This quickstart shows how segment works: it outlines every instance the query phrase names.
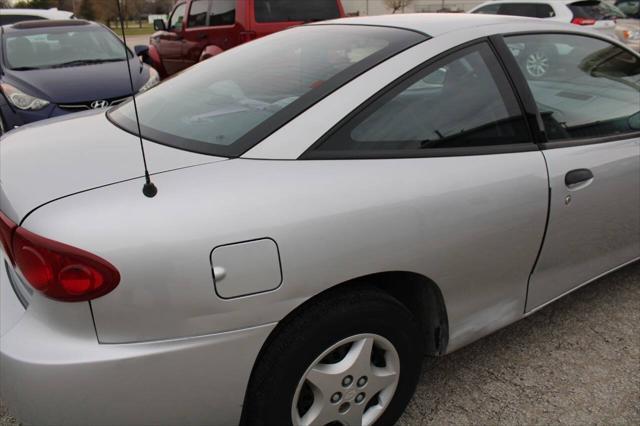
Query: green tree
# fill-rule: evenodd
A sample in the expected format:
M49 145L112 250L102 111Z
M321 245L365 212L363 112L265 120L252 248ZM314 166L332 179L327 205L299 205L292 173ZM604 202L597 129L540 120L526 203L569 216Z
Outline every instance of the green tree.
M82 18L92 21L96 19L96 16L94 8L93 1L91 0L82 0L82 2L79 9L79 16Z

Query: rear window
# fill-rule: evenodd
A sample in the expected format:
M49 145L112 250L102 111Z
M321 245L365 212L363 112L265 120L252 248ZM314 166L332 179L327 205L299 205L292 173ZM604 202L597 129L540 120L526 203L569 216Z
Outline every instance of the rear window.
M233 157L238 156L322 98L381 61L427 38L414 32L392 28L337 25L323 25L292 28L229 50L197 65L137 97L140 126L143 136L147 139L186 150L207 154ZM137 129L133 103L129 102L109 113L111 120L121 128L136 135Z
M255 0L255 14L256 22L285 22L290 21L301 22L311 22L339 18L340 16L337 0L315 0L311 1L289 0Z
M625 14L616 7L607 3L598 1L585 1L581 2L578 2L567 5L572 12L575 18L602 20L612 20L618 18L626 18Z

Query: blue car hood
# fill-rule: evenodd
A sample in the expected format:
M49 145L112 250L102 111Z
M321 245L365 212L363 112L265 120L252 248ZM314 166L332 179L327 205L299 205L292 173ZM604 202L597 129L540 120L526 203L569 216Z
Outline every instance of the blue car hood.
M17 71L6 69L2 80L29 94L57 104L76 103L98 100L126 97L131 94L131 89L126 61L37 70ZM142 64L135 58L130 61L135 91L144 85L149 77L148 66Z

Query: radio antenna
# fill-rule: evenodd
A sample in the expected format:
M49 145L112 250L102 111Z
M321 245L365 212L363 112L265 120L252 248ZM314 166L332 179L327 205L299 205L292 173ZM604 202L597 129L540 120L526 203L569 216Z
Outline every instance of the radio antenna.
M143 140L141 132L141 128L134 88L131 66L129 59L129 50L126 43L126 37L125 33L124 20L120 3L120 0L116 0L120 23L125 53L125 59L128 71L134 109L137 127L137 135L139 139L143 162L144 168L145 183L143 186L143 193L147 198L154 198L158 191L156 186L152 183L148 169L147 164Z

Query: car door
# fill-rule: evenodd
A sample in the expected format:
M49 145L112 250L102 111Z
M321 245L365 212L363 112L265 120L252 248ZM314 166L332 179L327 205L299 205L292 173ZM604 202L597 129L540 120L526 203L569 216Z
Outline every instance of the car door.
M186 31L184 33L183 55L189 66L199 62L204 49L208 46L215 46L225 50L238 44L238 37L239 31L236 21L236 0L193 0L188 15Z
M536 266L531 277L526 310L530 311L603 274L640 257L640 57L603 39L587 36L563 34L532 34L505 37L506 41L525 77L543 122L547 141L543 146L550 178L550 210L545 240ZM533 71L527 62L519 59L520 53L537 50L541 46L554 46L555 54Z
M184 41L183 37L186 6L186 1L176 5L169 19L167 31L162 31L156 36L158 40L157 46L164 68L169 76L184 69L189 65L185 60L183 56L183 47Z
M213 0L193 0L190 4L186 22L186 27L184 31L183 47L183 56L189 67L199 61L202 50L209 43L210 33L210 19Z
M507 324L523 315L528 280L543 238L548 206L548 179L544 160L523 109L489 44L483 41L444 56L411 73L348 116L302 155L302 160L320 160L336 176L329 179L341 179L335 196L351 199L365 199L376 193L376 208L360 207L363 222L370 224L366 232L372 235L384 235L375 251L392 259L401 256L408 267L430 277L444 289L453 341L473 338Z
M236 13L241 12L235 9L237 5L236 0L214 0L212 4L211 11L208 45L213 45L219 47L224 51L239 44L239 34L241 30L236 18Z

